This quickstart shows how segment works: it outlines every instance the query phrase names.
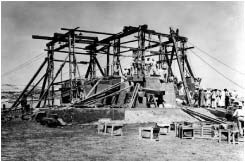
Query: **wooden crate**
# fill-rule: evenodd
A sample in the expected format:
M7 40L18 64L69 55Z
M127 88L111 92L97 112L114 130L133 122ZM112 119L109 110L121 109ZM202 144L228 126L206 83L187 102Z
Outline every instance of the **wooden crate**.
M215 132L212 125L201 125L199 126L195 126L194 129L194 137L199 138L211 138L215 137Z
M140 127L139 130L139 139L146 138L153 140L159 140L159 133L160 129L159 128L147 127Z
M177 136L180 138L185 139L189 138L192 139L194 138L194 128L191 126L186 126L180 125L178 128L178 132Z

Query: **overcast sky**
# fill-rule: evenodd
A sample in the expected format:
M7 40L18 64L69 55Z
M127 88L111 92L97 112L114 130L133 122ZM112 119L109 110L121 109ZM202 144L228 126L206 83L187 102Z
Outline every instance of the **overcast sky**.
M32 39L32 34L41 35L51 35L55 32L60 32L61 27L73 28L78 26L82 29L118 33L123 29L123 26L138 26L143 24L147 24L149 28L164 33L168 33L171 26L179 29L181 35L188 37L189 41L205 51L222 62L239 71L245 73L245 59L244 46L245 42L244 33L244 6L243 2L2 2L1 9L1 73L4 74L14 69L14 72L1 77L2 84L7 83L21 85L25 85L30 79L41 63L45 55L41 55L39 59L30 65L23 68L14 68L44 51L46 41ZM202 87L237 89L235 90L243 90L226 79L212 69L192 53L188 53L192 67L196 75L202 78ZM226 76L243 87L245 87L245 76L230 69L205 55L195 48L193 51L199 55L209 63Z

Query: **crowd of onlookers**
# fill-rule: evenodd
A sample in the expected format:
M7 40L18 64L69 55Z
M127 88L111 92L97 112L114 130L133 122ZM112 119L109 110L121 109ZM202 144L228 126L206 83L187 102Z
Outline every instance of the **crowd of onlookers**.
M193 104L196 107L208 107L215 108L219 107L226 108L229 106L244 106L242 105L241 104L243 99L239 97L237 92L235 90L233 91L229 91L226 89L222 90L216 89L203 89L199 88L201 89L196 89L194 93L192 94Z
M215 108L219 107L227 109L228 107L232 108L232 110L231 114L226 114L226 117L232 116L232 121L234 121L237 123L239 132L242 137L244 134L244 117L245 111L244 102L244 98L238 95L238 94L235 90L231 91L230 91L226 89L222 90L216 89L202 89L200 88L195 90L195 91L191 96L193 101L193 105L196 107L206 107Z

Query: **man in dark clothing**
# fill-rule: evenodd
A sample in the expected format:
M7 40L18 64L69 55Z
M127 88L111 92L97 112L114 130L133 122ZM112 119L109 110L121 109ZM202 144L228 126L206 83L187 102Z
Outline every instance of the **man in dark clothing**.
M194 106L198 106L199 95L198 90L195 90L193 97L194 101L194 105L193 103Z
M199 89L198 100L198 107L201 107L201 101L202 89Z
M224 89L225 93L225 109L227 109L227 108L230 104L230 96L228 91L226 90L228 89Z
M24 113L27 106L27 96L25 93L22 98L20 104L21 102L22 112L23 113Z

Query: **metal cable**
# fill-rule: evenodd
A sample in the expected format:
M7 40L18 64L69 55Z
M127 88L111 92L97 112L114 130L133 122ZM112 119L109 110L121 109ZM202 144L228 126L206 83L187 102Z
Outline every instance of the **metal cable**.
M215 71L223 77L234 84L235 85L243 89L245 89L244 87L243 87L239 84L232 80L228 77L223 74L224 73L219 72L216 68L211 65L201 57L194 52L195 51L190 50L192 53L205 63Z
M189 42L189 43L200 51L208 56L213 59L225 66L232 70L233 71L238 73L242 75L245 75L245 73L241 72L230 66L224 63L218 59L209 54L205 51L193 44L194 43Z

